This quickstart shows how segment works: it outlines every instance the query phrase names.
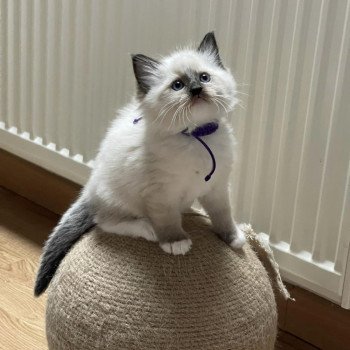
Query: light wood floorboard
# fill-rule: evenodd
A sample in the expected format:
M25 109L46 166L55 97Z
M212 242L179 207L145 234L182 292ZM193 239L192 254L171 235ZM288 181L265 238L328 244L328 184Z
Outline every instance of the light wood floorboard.
M57 216L46 210L10 192L0 188L0 350L38 350L47 349L44 328L45 296L40 298L33 298L33 283L43 240L51 230L57 220Z

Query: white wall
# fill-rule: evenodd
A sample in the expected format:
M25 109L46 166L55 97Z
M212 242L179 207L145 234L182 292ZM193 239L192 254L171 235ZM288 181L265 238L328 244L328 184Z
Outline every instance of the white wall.
M235 1L173 0L48 0L0 0L0 146L79 183L84 183L97 148L115 109L121 107L131 96L134 86L129 53L165 54L176 46L199 41L207 31L215 29L225 64L231 68L239 83L241 105L232 116L239 144L239 161L233 176L235 214L239 221L250 221L257 230L267 232L285 277L349 308L350 266L346 273L350 235L350 194L349 183L350 123L349 0L239 0Z

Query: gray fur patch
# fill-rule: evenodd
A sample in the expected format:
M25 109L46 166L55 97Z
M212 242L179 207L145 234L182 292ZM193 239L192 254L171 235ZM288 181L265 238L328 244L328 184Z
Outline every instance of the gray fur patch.
M192 91L199 88L202 88L202 85L200 79L200 74L204 72L199 72L192 70L188 69L182 77L181 75L181 79L184 83L187 89L190 96L192 95Z
M78 241L80 237L91 229L95 224L88 204L81 196L68 210L64 215L54 230L45 244L35 285L34 291L34 295L38 296L45 291L61 262L72 246Z

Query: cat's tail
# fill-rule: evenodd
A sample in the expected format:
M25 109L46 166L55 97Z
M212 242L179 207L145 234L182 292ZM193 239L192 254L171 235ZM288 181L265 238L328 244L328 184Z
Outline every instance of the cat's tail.
M37 275L34 290L34 295L38 296L45 291L54 275L60 263L73 245L77 242L79 238L91 229L95 225L94 218L87 200L82 195L67 211L63 216L60 221L51 234L45 244L42 255L39 269Z

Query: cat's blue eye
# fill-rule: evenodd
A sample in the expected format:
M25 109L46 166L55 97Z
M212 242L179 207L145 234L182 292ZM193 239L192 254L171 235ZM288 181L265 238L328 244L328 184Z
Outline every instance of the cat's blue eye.
M210 79L211 79L209 74L207 73L201 73L200 76L200 81L204 83L206 83L210 81Z
M181 90L184 86L184 84L181 80L177 80L173 82L171 86L173 90L177 91Z

